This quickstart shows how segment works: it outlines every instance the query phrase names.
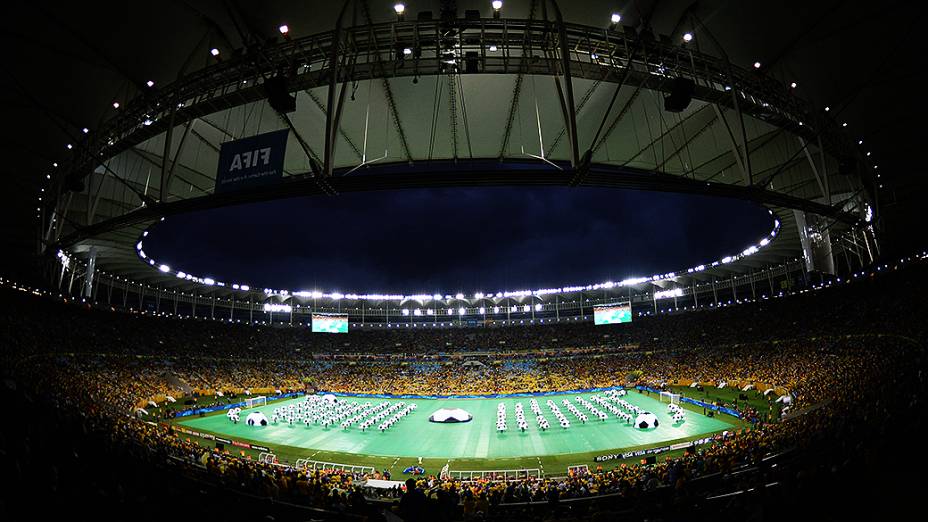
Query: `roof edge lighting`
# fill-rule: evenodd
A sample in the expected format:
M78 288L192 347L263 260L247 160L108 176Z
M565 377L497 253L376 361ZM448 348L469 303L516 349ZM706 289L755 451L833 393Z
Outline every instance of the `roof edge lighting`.
M738 254L728 255L710 263L705 263L687 269L644 277L627 278L617 282L609 281L593 284L531 290L502 291L495 293L474 292L472 300L498 298L518 299L550 295L590 291L607 290L678 279L678 274L691 274L724 264L728 264L756 254L769 245L779 233L781 226L780 221L773 212L768 210L773 219L773 229L755 245L750 245ZM401 302L413 300L422 303L433 301L467 300L465 294L458 292L454 294L415 294L409 295L399 294L369 293L365 294L313 291L264 288L263 293L268 296L292 296L308 299L383 301L397 301ZM226 284L209 277L198 277L180 270L174 271L169 265L159 264L142 250L143 238L147 238L151 230L145 229L136 244L136 254L143 260L163 273L173 273L177 278L187 280L208 286L219 286L226 287ZM230 285L231 289L244 292L252 291L248 284L235 283ZM65 254L60 250L59 257ZM164 222L163 216L158 222Z

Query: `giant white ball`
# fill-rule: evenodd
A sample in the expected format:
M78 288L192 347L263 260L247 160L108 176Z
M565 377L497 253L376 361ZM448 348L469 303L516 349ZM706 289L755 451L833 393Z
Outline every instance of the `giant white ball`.
M463 422L467 422L472 419L472 415L466 411L460 408L446 409L443 408L435 411L429 418L430 422L448 423Z
M647 412L642 412L636 416L634 426L640 429L647 429L656 428L659 424L657 417L653 413Z
M248 414L246 418L246 424L250 426L268 426L268 420L265 414L261 412L253 412Z

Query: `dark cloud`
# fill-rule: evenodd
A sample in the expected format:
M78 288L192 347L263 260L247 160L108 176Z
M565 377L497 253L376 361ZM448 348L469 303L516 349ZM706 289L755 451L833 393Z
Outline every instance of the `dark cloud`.
M207 211L171 218L159 225L146 242L146 251L159 261L198 275L276 288L414 293L489 291L581 284L670 271L714 260L726 254L739 252L768 233L772 222L765 209L746 202L697 196L602 189L564 188L467 188L463 189L433 189L345 194L330 198L301 198Z

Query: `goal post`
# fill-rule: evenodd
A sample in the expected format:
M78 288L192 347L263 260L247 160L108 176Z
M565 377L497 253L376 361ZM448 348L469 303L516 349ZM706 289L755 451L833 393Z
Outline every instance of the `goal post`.
M661 391L659 395L660 402L666 402L679 405L681 395L667 391Z
M250 397L245 399L245 408L252 408L267 405L267 398L264 396L260 396L258 397Z
M264 464L277 464L278 462L277 456L275 454L267 452L261 452L258 457L258 462Z

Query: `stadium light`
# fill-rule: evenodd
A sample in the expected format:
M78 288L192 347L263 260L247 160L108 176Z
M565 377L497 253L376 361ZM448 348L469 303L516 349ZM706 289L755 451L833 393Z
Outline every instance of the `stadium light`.
M618 13L612 13L610 19L612 26L614 27L621 22L621 15Z
M464 299L464 295L462 293L458 293L455 295L455 299L460 300Z
M682 39L683 37L684 42L685 42L689 43L693 38L693 34L689 32L685 33L684 33Z
M213 48L210 50L210 54L214 57L218 57L220 53L219 49L217 48Z
M166 265L163 264L158 267L161 272L166 273L170 271L170 267L167 265Z
M761 67L761 63L759 61L755 61L757 62L754 62L753 67L756 69L760 69Z
M401 3L396 3L393 7L397 17L397 21L403 21L405 12L405 4Z
M89 129L85 127L81 129L84 134L88 134L89 133Z
M490 3L493 9L493 18L496 19L500 18L500 13L503 3L501 0L494 0Z
M119 102L118 101L114 101L112 105L114 109L118 109L120 106Z
M154 86L154 81L150 80L149 79L146 83L146 85L150 88Z
M281 24L278 29L281 34L285 36L289 34L289 29L288 25L284 24Z

